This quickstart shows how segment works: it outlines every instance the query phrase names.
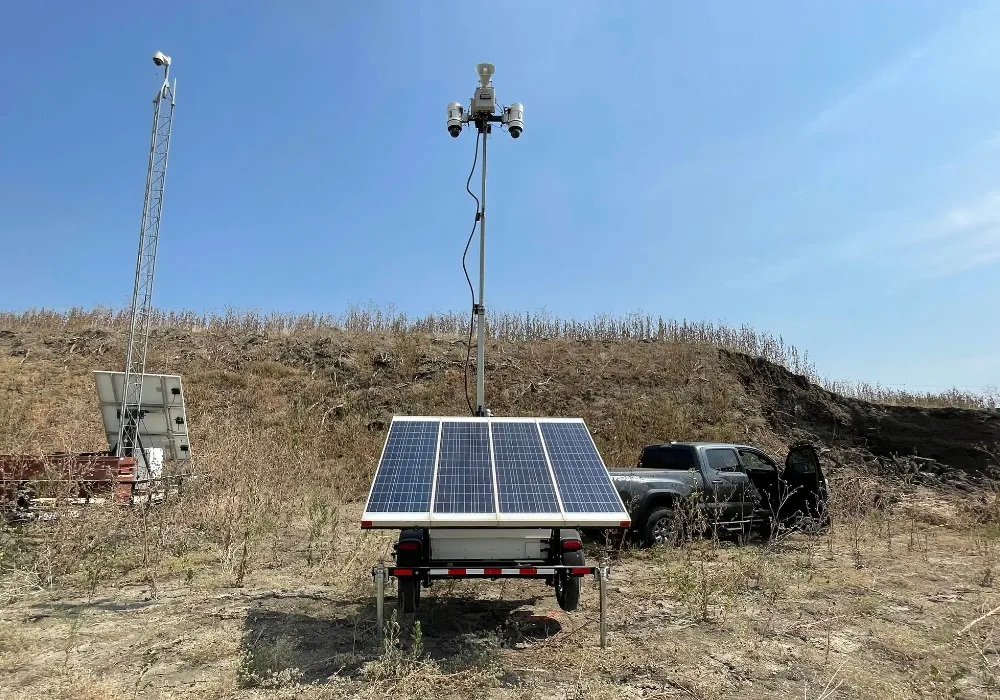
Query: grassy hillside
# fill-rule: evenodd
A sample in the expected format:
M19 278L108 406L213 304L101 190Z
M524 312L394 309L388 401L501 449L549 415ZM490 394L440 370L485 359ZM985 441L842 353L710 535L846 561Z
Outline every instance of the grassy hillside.
M647 552L592 542L587 556L613 558L611 647L596 648L595 593L587 583L580 612L559 613L549 589L537 584L482 582L435 586L416 620L402 620L394 645L376 644L370 567L391 553L391 533L359 531L358 515L391 414L466 414L467 320L455 315L414 320L362 309L340 319L162 314L155 323L148 368L184 375L197 479L178 497L152 510L71 509L52 520L0 531L0 697L379 697L614 698L842 697L846 698L989 697L1000 682L993 617L977 618L1000 604L993 590L1000 512L992 481L965 478L996 466L1000 416L985 396L912 396L855 387L851 394L882 398L885 405L840 395L818 384L808 357L776 339L739 329L638 318L570 323L528 316L497 317L487 357L487 400L496 415L582 415L610 466L633 464L642 443L667 439L744 440L781 454L788 443L805 438L821 443L835 489L833 531L819 538L796 535L742 547L715 539ZM121 314L99 311L0 315L0 453L105 448L90 371L120 368L126 330Z
M807 355L777 339L740 329L639 318L571 323L528 316L499 316L487 352L487 402L496 415L564 415L585 417L609 466L632 464L641 444L674 438L753 442L779 452L788 439L813 439L831 446L861 447L882 458L912 454L963 470L982 470L990 463L985 447L1000 441L990 397L953 393L917 396L866 389L844 396L819 385ZM149 349L148 371L182 373L188 395L193 448L205 461L240 428L272 434L330 473L350 472L359 483L347 485L346 497L355 497L368 479L391 414L462 415L468 413L466 378L474 395L474 361L469 361L465 320L453 315L413 320L376 311L354 311L342 318L162 315L156 319ZM121 368L127 321L122 314L94 311L0 316L0 452L102 449L105 443L94 402L92 370Z

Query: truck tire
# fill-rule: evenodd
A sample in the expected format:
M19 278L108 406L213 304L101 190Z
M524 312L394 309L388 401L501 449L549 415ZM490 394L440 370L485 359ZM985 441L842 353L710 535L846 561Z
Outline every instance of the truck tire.
M643 530L643 544L649 548L658 544L667 544L672 537L672 528L674 517L672 508L656 508L648 517Z
M581 589L581 577L561 572L555 578L556 598L560 608L565 611L572 612L578 607ZM568 566L585 566L585 559L583 551L575 551L562 554L562 564Z
M420 579L416 576L397 577L398 591L398 602L401 612L405 614L414 614L419 605L420 593Z

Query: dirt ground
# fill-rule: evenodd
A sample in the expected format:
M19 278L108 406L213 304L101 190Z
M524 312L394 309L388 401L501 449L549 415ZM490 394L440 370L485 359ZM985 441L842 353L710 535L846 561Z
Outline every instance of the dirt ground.
M319 561L309 566L301 546L303 533L290 531L268 566L254 573L242 588L225 585L227 574L210 551L189 552L165 562L155 587L146 580L86 590L85 585L22 592L0 610L0 698L309 698L454 697L566 699L603 698L989 698L999 694L998 616L975 621L1000 605L993 578L1000 533L991 527L969 525L957 512L961 502L924 489L911 489L890 512L878 511L819 535L792 534L773 543L702 540L673 548L610 550L609 646L599 648L597 583L586 580L580 608L570 615L557 609L552 591L540 582L439 582L426 592L415 619L398 618L384 644L378 641L370 567L389 552L391 532L359 532L353 512L347 512ZM590 542L589 560L602 557L602 544Z
M872 698L989 698L1000 695L996 566L1000 543L998 489L969 473L1000 464L1000 414L995 410L889 407L834 395L781 367L699 342L491 341L486 390L495 414L583 416L609 467L634 464L641 445L673 439L748 442L780 455L792 441L817 441L834 484L831 533L741 545L711 538L676 547L641 550L588 543L588 561L611 558L609 647L598 646L596 583L587 580L578 611L559 612L552 591L539 582L439 582L426 593L415 619L397 618L383 644L377 635L371 567L390 554L392 534L358 530L360 512L391 415L464 415L467 354L462 338L410 332L243 331L238 324L218 329L158 328L151 339L149 370L183 374L192 435L194 488L149 512L67 511L54 521L0 528L0 698L103 699L248 698L521 698L547 700L690 698ZM0 454L106 449L90 372L121 366L122 328L65 328L28 321L0 333Z

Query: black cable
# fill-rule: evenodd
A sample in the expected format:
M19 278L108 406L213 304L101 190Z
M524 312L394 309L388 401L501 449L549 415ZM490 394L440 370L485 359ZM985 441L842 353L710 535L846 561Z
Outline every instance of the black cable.
M472 301L467 348L467 354L464 377L465 381L465 393L470 413L475 414L469 391L469 365L471 358L471 349L476 303L474 288L467 270L466 261L467 254L475 233L476 227L480 219L481 214L480 210L481 206L480 200L470 189L471 179L475 171L478 160L480 133L477 129L474 159L466 184L466 189L469 194L476 202L476 213L472 229L468 238L462 258L462 266L470 291Z

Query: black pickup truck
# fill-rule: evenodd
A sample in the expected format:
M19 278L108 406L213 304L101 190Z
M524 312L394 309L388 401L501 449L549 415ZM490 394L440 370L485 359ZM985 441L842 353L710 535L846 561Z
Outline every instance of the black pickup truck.
M752 530L768 532L777 524L811 523L822 527L829 523L827 504L829 491L815 447L801 443L790 450L782 467L764 451L748 445L714 443L671 442L645 446L635 469L610 469L609 473L631 516L632 528L646 546L668 541L678 531L678 520L697 521L701 526L748 533ZM691 514L705 516L692 519Z

